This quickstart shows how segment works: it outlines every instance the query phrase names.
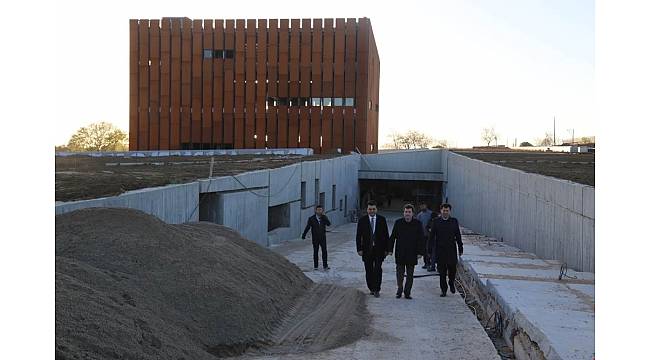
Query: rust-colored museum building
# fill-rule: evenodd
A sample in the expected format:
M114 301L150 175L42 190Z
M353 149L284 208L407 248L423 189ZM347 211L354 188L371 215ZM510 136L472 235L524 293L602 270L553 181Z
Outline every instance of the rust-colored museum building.
M379 98L379 56L369 19L305 19L191 20L187 18L164 18L160 20L130 20L130 93L129 150L215 149L311 147L317 153L358 150L363 153L377 153Z

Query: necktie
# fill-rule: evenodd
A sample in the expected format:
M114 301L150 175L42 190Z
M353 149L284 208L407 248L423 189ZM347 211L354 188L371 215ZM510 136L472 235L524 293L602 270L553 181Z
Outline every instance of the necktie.
M371 218L372 230L373 235L375 232L375 218L374 216Z

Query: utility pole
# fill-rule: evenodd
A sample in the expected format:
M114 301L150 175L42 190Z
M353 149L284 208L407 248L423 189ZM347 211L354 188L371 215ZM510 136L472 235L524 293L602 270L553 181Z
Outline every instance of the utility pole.
M556 120L554 115L554 124L553 131L554 129L553 134L553 144L555 147L556 143Z
M572 131L572 134L571 145L574 145L575 143L574 137L574 133L575 129L567 129L567 131Z

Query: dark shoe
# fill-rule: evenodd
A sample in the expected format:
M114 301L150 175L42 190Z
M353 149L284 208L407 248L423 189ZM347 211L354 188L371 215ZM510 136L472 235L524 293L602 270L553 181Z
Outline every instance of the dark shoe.
M442 292L440 295L440 297L446 297L446 292Z
M409 299L409 300L413 298L409 295L405 295L405 299Z
M326 270L330 270L330 267L329 266L325 266L324 269L324 270L328 271Z
M397 298L401 298L402 294L401 292L397 292L396 297Z
M425 265L422 266L422 269L426 269L427 267L426 263Z
M374 292L374 296L375 298L379 298L380 296L379 292L377 291L378 292Z
M315 268L314 266L314 270L318 270L318 269L317 265Z
M427 270L429 272L433 272L435 271L435 267L428 267Z
M452 283L448 284L450 285L450 289L449 289L453 295L454 293L455 295L456 290L454 284Z

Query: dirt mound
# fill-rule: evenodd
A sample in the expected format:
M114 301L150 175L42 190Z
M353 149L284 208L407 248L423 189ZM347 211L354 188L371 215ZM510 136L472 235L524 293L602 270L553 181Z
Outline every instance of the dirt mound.
M76 358L203 359L240 354L248 348L273 348L287 330L283 327L292 322L310 323L309 316L303 321L296 312L308 298L310 308L315 305L321 319L346 317L340 336L329 335L314 342L287 340L296 345L284 350L268 350L275 353L283 351L307 351L335 347L360 337L367 321L364 299L348 289L333 289L322 307L316 300L324 290L316 286L294 265L275 253L243 238L230 228L208 223L168 225L156 218L135 210L96 208L76 211L56 217L56 356L61 359ZM316 334L320 325L300 329ZM340 309L326 304L339 303ZM324 323L325 334L330 326Z

